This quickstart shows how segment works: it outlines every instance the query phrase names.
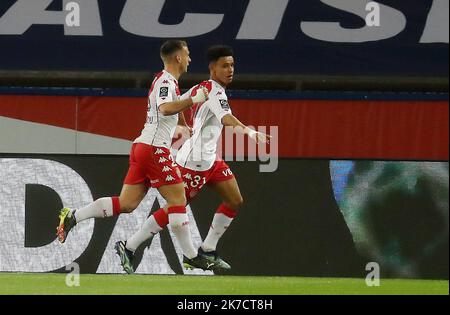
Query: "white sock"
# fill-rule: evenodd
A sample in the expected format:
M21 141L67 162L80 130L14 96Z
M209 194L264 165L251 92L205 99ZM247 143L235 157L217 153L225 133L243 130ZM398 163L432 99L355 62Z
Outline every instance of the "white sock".
M189 221L187 213L169 213L169 223L171 227L172 231L176 236L179 244L184 254L187 258L191 259L197 256L197 250L194 248L189 227Z
M153 215L151 215L144 223L140 229L130 238L126 241L126 248L133 252L137 251L136 250L142 243L151 238L162 230L162 229L158 224L155 219Z
M216 250L217 243L231 223L233 219L221 213L215 213L209 232L202 245L202 249L207 252Z
M80 209L76 210L75 214L75 218L77 223L90 218L102 218L109 217L113 216L113 202L111 196L106 198L101 198L97 200L85 207Z

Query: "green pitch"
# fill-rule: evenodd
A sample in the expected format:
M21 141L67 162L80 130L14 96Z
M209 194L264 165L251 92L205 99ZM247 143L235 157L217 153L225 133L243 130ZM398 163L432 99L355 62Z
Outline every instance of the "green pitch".
M449 281L407 280L382 280L379 287L367 287L364 279L332 278L275 277L205 276L135 275L80 275L80 286L70 287L66 285L66 274L40 274L0 273L0 294L116 294L120 295L127 294L188 295L290 295L327 294L325 295L344 294L373 295L380 294L449 294Z

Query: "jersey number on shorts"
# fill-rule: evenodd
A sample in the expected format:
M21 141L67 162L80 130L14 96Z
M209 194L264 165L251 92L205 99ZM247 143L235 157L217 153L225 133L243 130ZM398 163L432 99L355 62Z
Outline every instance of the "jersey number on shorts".
M197 175L195 176L194 177L192 181L191 179L190 186L193 188L197 188L199 185L202 180L202 183L199 188L201 188L205 183L206 185L206 179L207 178Z

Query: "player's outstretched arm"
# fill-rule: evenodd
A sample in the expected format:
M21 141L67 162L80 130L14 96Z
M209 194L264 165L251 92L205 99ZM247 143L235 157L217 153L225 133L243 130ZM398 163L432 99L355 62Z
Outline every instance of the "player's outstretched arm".
M174 115L185 110L193 105L193 104L202 103L208 100L209 96L208 90L206 88L202 88L197 90L197 92L194 96L184 99L165 103L159 106L160 112L165 116L169 116Z
M222 119L222 123L224 126L228 126L233 127L235 131L248 135L251 138L258 143L268 143L272 137L271 136L257 131L250 128L246 126L241 122L234 116L231 114L226 114Z

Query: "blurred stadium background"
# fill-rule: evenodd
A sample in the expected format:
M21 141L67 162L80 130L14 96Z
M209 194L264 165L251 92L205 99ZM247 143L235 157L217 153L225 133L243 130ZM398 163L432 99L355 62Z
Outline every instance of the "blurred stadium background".
M289 277L293 294L347 292L339 282L351 277L363 281L367 274L366 264L378 262L382 279L417 279L414 293L433 293L425 280L439 280L440 292L448 293L449 187L448 49L449 37L449 0L381 0L376 2L349 0L204 0L192 1L170 0L1 0L0 9L0 281L5 293L33 292L19 284L41 277L16 273L41 273L50 283L74 261L85 274L123 274L113 251L114 242L135 232L151 210L158 209L163 200L153 190L133 215L81 223L63 247L58 244L54 234L59 209L64 205L80 206L100 197L118 194L129 163L127 157L131 142L139 133L145 120L147 90L156 72L160 71L159 46L168 38L187 39L193 60L189 72L179 80L183 90L209 77L204 52L212 44L229 44L235 49L236 75L228 93L234 114L251 126L278 126L278 171L271 173L259 173L259 161L229 162L238 179L246 204L239 216L222 239L218 249L234 268L228 276L218 277L216 286L241 276L251 276L266 289L257 293L276 294L280 279L267 277ZM138 250L137 274L153 275L212 274L182 270L179 249L170 231L165 231ZM195 243L205 237L219 199L206 189L189 207ZM318 290L307 291L309 276L335 280L314 282ZM98 283L116 285L118 277L104 275ZM406 293L409 281L384 293ZM228 293L242 293L252 285L244 281L242 292L230 286ZM94 286L84 293L108 293ZM367 293L359 281L354 293ZM171 277L153 279L167 284ZM136 286L147 280L137 277Z

